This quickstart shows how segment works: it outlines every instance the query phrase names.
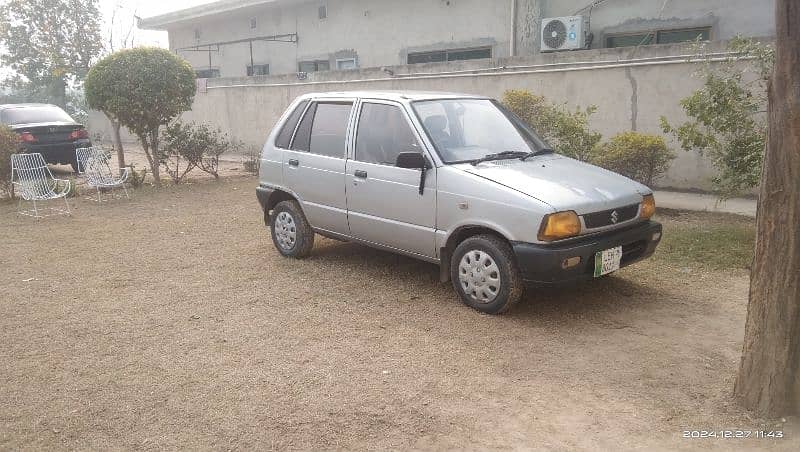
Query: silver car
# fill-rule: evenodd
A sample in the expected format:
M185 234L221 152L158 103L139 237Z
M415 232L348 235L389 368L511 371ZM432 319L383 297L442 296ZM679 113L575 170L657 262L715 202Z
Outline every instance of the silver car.
M469 95L414 92L343 92L310 94L297 98L275 126L263 149L257 195L277 250L286 257L303 258L311 252L316 234L335 239L355 242L439 264L442 283L450 280L464 303L490 315L505 312L521 299L526 283L555 284L602 277L652 255L661 239L662 225L650 220L656 207L651 189L615 173L554 153L536 133L494 99Z

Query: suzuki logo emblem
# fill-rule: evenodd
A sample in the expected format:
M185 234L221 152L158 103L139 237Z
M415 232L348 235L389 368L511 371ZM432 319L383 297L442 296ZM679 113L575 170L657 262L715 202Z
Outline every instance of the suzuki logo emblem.
M615 224L617 223L619 219L619 215L617 211L613 211L611 214L610 218L612 223Z
M55 133L57 130L58 129L54 127L50 127L52 128L49 128L49 132L51 133Z

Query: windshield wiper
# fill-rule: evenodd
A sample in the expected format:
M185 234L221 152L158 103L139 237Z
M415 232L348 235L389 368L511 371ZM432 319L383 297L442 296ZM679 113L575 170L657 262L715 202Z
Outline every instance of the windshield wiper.
M544 148L538 151L529 153L522 157L520 158L523 162L532 157L551 154L555 153L554 149Z
M519 151L506 151L498 153L489 154L479 159L474 160L470 162L474 167L480 163L495 160L502 160L518 158L525 156L528 153Z

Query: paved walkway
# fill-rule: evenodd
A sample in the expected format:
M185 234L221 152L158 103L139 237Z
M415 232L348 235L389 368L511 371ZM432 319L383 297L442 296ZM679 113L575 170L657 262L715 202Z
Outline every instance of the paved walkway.
M756 199L737 198L733 198L726 201L720 201L718 197L714 195L704 194L662 191L655 191L656 203L658 207L674 209L697 211L704 211L735 214L754 217L756 216L757 203Z

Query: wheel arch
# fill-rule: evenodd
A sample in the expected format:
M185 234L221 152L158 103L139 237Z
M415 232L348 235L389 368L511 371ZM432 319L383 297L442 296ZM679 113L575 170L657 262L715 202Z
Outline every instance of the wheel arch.
M275 206L281 202L288 201L295 201L300 203L300 199L291 192L281 189L268 189L261 187L258 192L258 197L264 211L265 218L265 222L269 223L270 212L274 210Z
M468 238L480 235L493 235L509 243L511 243L507 235L501 232L496 228L488 225L478 224L465 224L454 229L447 237L444 246L440 248L440 282L445 283L450 282L450 270L452 254L459 244Z

